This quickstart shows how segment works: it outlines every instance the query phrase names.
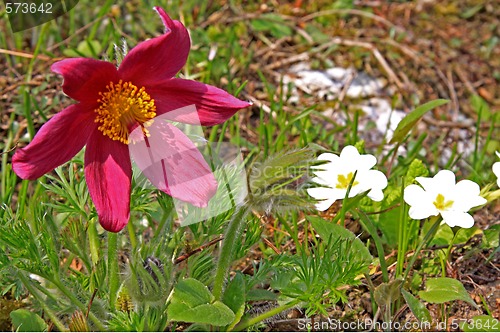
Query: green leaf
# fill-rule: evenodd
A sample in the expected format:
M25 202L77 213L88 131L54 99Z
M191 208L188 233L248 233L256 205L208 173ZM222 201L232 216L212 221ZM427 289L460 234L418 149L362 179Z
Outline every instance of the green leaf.
M18 309L10 313L10 317L12 321L12 324L16 331L23 332L38 332L43 331L43 332L47 331L47 325L41 317L37 314L24 309Z
M465 332L500 332L500 321L491 316L485 315L480 315L472 317L472 323L464 322L459 327Z
M247 292L247 301L262 301L277 300L277 294L269 290L259 289L253 289Z
M181 281L176 285L174 293L175 298L179 299L183 303L191 307L194 307L203 304L209 303L214 299L207 287L199 281L191 278L189 278Z
M235 318L231 325L232 326L236 325L240 320L244 313L246 297L245 282L244 278L241 272L237 272L235 276L227 286L223 296L223 303L229 307L235 315Z
M424 163L420 160L419 159L415 159L410 163L405 179L405 185L409 185L409 184L413 183L416 177L424 177L428 176L429 173L427 168Z
M430 246L446 246L451 244L454 236L453 229L446 224L444 224L440 226L436 233L429 245Z
M276 38L280 38L284 37L293 35L293 30L287 25L285 21L280 15L270 13L262 15L259 19L255 19L251 21L252 28L256 31L268 32Z
M424 114L436 107L445 104L450 101L442 99L438 99L433 101L429 102L418 107L413 111L407 115L401 121L398 125L390 142L392 144L398 142L402 142L405 137L416 124Z
M167 309L167 314L170 321L179 321L191 323L203 323L218 326L223 326L231 324L234 321L235 317L234 313L225 305L221 301L216 301L211 304L205 304L192 308L187 307L186 305L179 302L172 302Z
M401 292L400 293L402 282L404 282L400 279L397 279L387 283L383 283L376 287L374 291L374 296L376 303L380 306L387 306L392 304L399 299Z
M467 19L471 18L480 11L482 10L482 8L486 5L482 4L479 4L472 7L465 9L460 15L462 18Z
M369 251L363 243L355 234L341 226L334 223L329 222L321 218L312 216L307 216L307 218L311 223L316 231L320 236L323 240L328 241L331 237L333 242L334 242L340 238L352 241L352 248L359 257L360 261L371 263L372 257Z
M483 231L483 237L481 246L484 248L498 248L500 244L500 225L495 225L491 226L487 229Z
M71 57L80 57L78 56L97 58L102 51L102 47L99 41L95 40L84 40L78 44L77 49L67 49L63 51L64 55Z
M428 279L426 283L426 291L420 291L419 295L422 300L432 303L437 303L439 304L451 301L457 300L461 300L467 302L472 305L478 308L477 304L471 298L461 282L455 279L443 277L437 278Z
M171 302L167 309L167 314L170 321L179 321L193 323L201 323L219 326L223 326L231 324L235 319L235 315L231 309L221 302L217 301L213 302L214 298L206 286L199 281L191 278L180 281L175 287Z
M403 289L401 289L401 292L408 306L415 317L421 322L425 322L432 323L432 318L429 311L425 306L423 303L422 303L415 297L410 293Z
M473 95L470 100L471 105L473 110L477 113L478 117L479 115L481 116L481 120L486 121L490 120L490 119L492 115L491 110L488 104L481 96L477 95Z

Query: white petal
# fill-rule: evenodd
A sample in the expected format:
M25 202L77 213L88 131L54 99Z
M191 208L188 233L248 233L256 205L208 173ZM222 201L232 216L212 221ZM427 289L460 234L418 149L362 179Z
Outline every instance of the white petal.
M357 184L354 186L352 186L349 192L349 198L355 197L356 196L363 192L367 191L370 188L366 187L360 185L362 184ZM344 196L344 198L347 191L347 189L343 190L338 189L340 195L343 191Z
M315 206L317 210L321 211L325 211L329 209L336 200L334 199L327 199L316 203Z
M314 177L311 181L319 184L324 185L328 187L333 187L337 184L332 180L334 179L328 172L324 171L316 171L315 174L318 177Z
M319 161L328 161L332 163L334 163L338 162L339 158L340 157L336 155L331 153L323 153L319 155L318 158Z
M369 170L367 174L370 180L370 184L371 188L383 189L387 187L388 183L387 179L385 175L385 174L380 171L376 170Z
M455 175L452 171L448 170L440 170L433 178L433 180L438 184L439 188L444 188L444 189L453 187L455 184Z
M336 200L341 198L336 197L336 191L330 188L320 187L314 187L316 188L311 188L307 189L308 194L312 197L317 200L322 200L315 204L316 208L320 211L324 211L328 209Z
M360 155L358 151L354 146L350 145L345 147L344 147L342 151L341 150L340 159L343 161L341 162L345 162L349 163L358 160L358 159Z
M455 183L455 177L454 173L448 170L441 170L433 178L423 177L416 177L416 179L422 186L427 192L433 193L442 193L454 187Z
M315 199L320 200L326 199L331 197L332 191L332 189L327 187L313 187L315 188L311 188L307 189L308 194Z
M416 181L427 191L433 191L435 186L435 184L433 178L425 177L415 177Z
M474 221L473 217L469 214L464 212L456 211L442 211L441 214L443 218L443 221L449 225L451 227L458 226L464 228L469 228L473 226L474 225Z
M498 157L500 158L500 152L497 151L495 152Z
M469 180L462 180L456 184L454 191L453 196L456 201L453 206L465 212L469 210L473 207L485 204L488 201L480 196L479 197L480 189L478 184Z
M372 168L377 162L376 157L372 155L369 154L359 155L357 169L360 170L368 170Z
M435 208L433 205L421 205L419 206L414 206L410 207L409 211L409 215L412 219L421 220L419 219L424 219L432 215L433 216L438 215L439 212Z
M497 184L500 188L500 162L497 162L493 164L492 169L493 172L497 178Z
M404 189L404 200L408 205L413 206L417 205L420 203L424 202L429 201L429 198L427 194L424 190L424 189L417 185L413 184L408 186Z
M369 197L373 200L378 202L384 199L383 191L380 189L373 189L368 193L368 197Z

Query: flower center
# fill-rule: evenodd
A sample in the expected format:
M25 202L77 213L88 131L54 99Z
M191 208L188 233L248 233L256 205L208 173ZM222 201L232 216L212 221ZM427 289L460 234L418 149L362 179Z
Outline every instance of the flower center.
M143 133L148 136L148 131L144 128L151 125L156 114L156 107L154 101L145 91L144 87L138 89L133 83L120 81L117 83L110 82L106 87L107 91L98 93L101 97L98 101L100 104L99 108L95 110L97 114L95 122L100 124L98 128L105 135L115 141L119 141L126 144L129 144L129 134L135 124L143 127Z
M442 194L438 194L436 197L435 201L433 203L437 209L441 211L446 210L452 207L454 202L453 200L449 200L445 202L445 198Z
M337 183L336 188L341 189L347 189L352 180L354 176L353 172L348 173L350 174L345 175L339 174L337 178ZM360 183L358 181L354 181L352 185L352 187Z

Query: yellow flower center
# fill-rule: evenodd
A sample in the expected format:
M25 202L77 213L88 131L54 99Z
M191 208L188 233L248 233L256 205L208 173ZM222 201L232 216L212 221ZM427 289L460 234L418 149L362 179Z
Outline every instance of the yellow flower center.
M337 182L336 188L341 189L347 189L352 180L354 176L353 172L348 173L350 174L345 175L339 174L337 179L338 183ZM358 181L354 181L352 185L353 187L359 183Z
M138 125L142 127L144 134L148 137L148 131L144 128L151 125L156 114L156 107L154 101L145 91L144 87L138 89L138 87L129 82L124 82L121 80L117 83L110 82L106 87L107 91L99 93L100 97L98 101L100 104L99 108L95 110L97 114L95 122L101 124L98 128L105 135L113 140L128 144L129 142L129 133L134 125Z
M437 209L441 211L446 210L452 207L454 202L453 200L449 200L445 202L445 198L442 194L438 194L436 197L435 201L433 203Z

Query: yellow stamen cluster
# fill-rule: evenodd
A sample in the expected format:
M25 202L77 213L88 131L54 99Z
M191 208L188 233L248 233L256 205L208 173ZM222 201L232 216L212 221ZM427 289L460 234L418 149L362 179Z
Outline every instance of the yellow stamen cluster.
M436 197L435 201L433 203L438 210L442 211L452 207L454 202L453 200L449 200L445 202L445 198L442 194L438 194Z
M337 182L336 188L339 189L347 189L354 176L353 172L348 173L350 174L345 175L339 174L337 178L338 184ZM358 181L354 181L352 185L353 186L354 186L360 183Z
M131 83L120 80L117 84L112 82L106 86L107 92L99 92L100 98L97 102L101 105L95 111L97 114L95 122L101 124L98 128L105 135L113 140L128 144L129 142L129 132L134 125L138 125L142 127L145 135L149 135L145 127L151 125L153 119L156 115L156 107L154 101L145 91L144 87L139 89Z

